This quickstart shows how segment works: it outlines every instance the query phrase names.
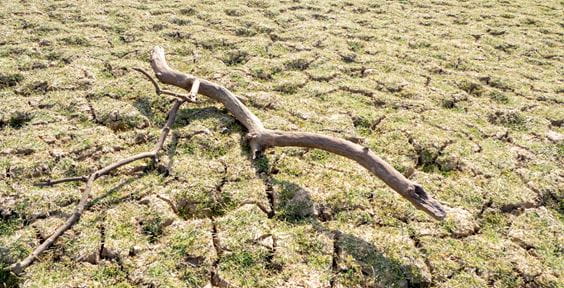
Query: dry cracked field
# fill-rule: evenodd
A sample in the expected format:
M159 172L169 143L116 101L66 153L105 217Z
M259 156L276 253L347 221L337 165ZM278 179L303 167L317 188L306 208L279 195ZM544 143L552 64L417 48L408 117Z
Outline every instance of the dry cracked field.
M183 105L158 166L140 160L96 182L89 206L82 219L20 276L0 271L1 287L202 287L208 285L223 287L564 287L563 168L564 158L563 1L456 1L452 0L350 1L23 1L1 1L0 13L0 268L23 258L69 216L78 201L83 183L67 183L51 187L35 187L37 181L82 175L134 153L151 150L171 105L170 98L156 95L151 83L130 68L139 67L149 70L149 53L154 44L165 47L171 66L223 85L242 97L268 128L322 133L347 138L366 145L448 207L448 217L440 223L423 214L353 161L321 151L296 148L273 148L257 161L250 159L244 128L214 101Z

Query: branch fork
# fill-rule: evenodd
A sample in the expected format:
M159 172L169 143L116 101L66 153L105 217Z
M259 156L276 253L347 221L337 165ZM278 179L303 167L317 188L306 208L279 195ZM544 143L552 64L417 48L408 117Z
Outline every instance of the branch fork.
M95 180L125 165L138 160L149 158L155 163L167 137L175 121L177 112L182 104L186 102L197 102L196 95L199 93L223 104L228 111L248 130L246 139L249 143L253 160L264 150L273 147L280 147L291 146L320 149L348 158L355 161L385 182L389 186L409 201L417 208L425 212L434 218L440 220L446 216L444 208L435 200L419 185L410 181L386 162L374 154L370 149L344 139L314 133L298 132L290 132L266 129L258 117L253 114L241 101L237 96L224 87L205 80L201 80L194 76L173 70L166 61L163 48L156 46L153 50L151 56L151 66L157 78L161 83L175 86L190 91L187 95L161 89L158 83L150 74L139 68L132 68L149 79L153 85L157 95L167 95L176 98L172 107L168 113L166 122L162 129L160 136L153 150L141 153L108 165L86 176L72 177L55 180L49 180L35 185L42 186L50 186L61 183L77 181L86 182L81 198L72 215L50 236L37 246L31 254L21 261L7 268L15 274L21 274L29 266L63 234L78 222L84 210L88 208L89 197ZM255 204L270 217L275 212L268 209L263 205L255 201L247 201L242 204Z
M177 98L169 112L167 120L161 131L160 137L154 148L150 151L137 154L108 165L94 172L87 176L72 177L55 180L50 180L35 184L38 186L52 186L58 184L67 182L80 181L86 182L81 198L72 215L68 218L64 224L57 228L55 232L33 250L31 254L19 262L15 263L8 267L9 270L18 275L20 274L38 258L40 254L52 246L57 239L78 222L82 214L87 207L94 181L99 178L125 165L138 160L149 158L155 163L158 161L159 152L163 149L164 143L176 119L176 115L181 105L186 102L194 102L200 86L200 81L196 78L190 88L190 95L177 94L160 89L156 81L147 73L141 69L135 69L149 78L156 88L157 94L164 94L173 96Z

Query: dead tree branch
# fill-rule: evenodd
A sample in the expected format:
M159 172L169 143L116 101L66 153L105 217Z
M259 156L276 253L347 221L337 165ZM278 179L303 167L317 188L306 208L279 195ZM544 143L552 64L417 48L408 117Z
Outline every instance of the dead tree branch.
M224 87L205 80L201 80L199 93L222 103L225 107L248 131L247 137L253 158L265 149L276 146L292 146L314 148L320 149L346 157L357 162L383 181L389 186L417 207L436 219L443 219L446 215L442 206L428 194L424 190L421 186L410 181L386 162L374 154L370 149L343 139L312 133L277 131L264 128L262 123L234 94ZM151 56L151 65L157 78L163 83L190 90L192 83L199 80L195 76L177 71L169 67L166 61L164 49L158 46L153 49Z
M94 172L88 176L75 177L65 178L57 180L47 180L46 182L37 184L43 186L49 186L60 183L75 181L82 181L86 178L87 182L79 202L73 213L64 224L60 226L57 230L42 243L34 249L34 251L23 260L10 266L9 269L16 274L20 274L38 258L40 254L49 248L57 239L78 222L89 201L90 193L92 189L93 183L96 179L108 174L112 171L132 162L150 157L153 162L157 162L159 153L162 149L165 141L175 121L177 112L182 104L186 102L192 102L198 92L199 86L199 80L196 79L190 89L190 93L188 96L182 95L181 96L176 95L177 99L168 113L168 117L166 122L161 131L159 139L151 151L137 154L108 165ZM157 93L160 88L157 87Z
M20 274L30 265L61 236L78 222L83 212L87 209L94 181L125 165L138 160L149 158L156 163L165 141L175 121L177 112L182 104L186 102L196 102L196 95L199 93L222 103L226 108L248 131L247 138L249 142L253 159L266 148L278 146L293 146L322 149L335 154L340 155L355 161L385 182L389 186L417 207L437 219L443 219L446 215L442 206L423 190L421 186L407 179L390 165L376 155L368 148L343 139L312 133L277 131L264 128L262 122L243 104L239 98L223 87L208 81L199 79L191 75L182 73L170 68L166 62L163 47L154 47L151 58L151 65L157 77L162 83L176 86L191 91L188 95L180 94L161 89L156 80L143 70L139 68L133 68L147 77L153 85L158 95L166 94L177 98L167 115L167 120L162 129L159 139L151 151L140 153L108 165L86 176L71 177L54 180L50 179L35 185L42 186L50 186L62 183L78 181L86 182L81 198L72 215L50 236L38 246L34 250L31 254L21 261L11 265L8 269L16 274ZM255 204L268 215L273 215L274 211L255 201L247 201L242 204Z

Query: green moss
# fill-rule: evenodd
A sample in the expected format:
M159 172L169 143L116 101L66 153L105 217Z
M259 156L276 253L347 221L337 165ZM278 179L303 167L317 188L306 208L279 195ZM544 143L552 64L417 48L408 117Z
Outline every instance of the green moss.
M9 219L4 219L0 220L0 233L3 235L8 236L12 235L20 228L22 223L21 219L17 218L11 218Z
M31 121L33 118L33 114L30 113L17 111L17 112L13 114L10 118L8 123L12 128L19 129L23 127L26 123Z
M308 158L314 161L322 163L326 161L326 160L330 158L330 153L329 153L326 151L317 149L313 149L315 150L312 150L307 154Z
M86 37L83 36L74 35L65 37L59 39L59 41L66 45L85 46L89 46L90 42L89 41Z
M196 231L191 230L193 231L186 231L185 233L175 234L175 235L171 241L171 247L174 251L176 253L183 256L190 253L193 247L192 247L196 241L196 237L198 236L196 232Z
M471 95L477 96L481 96L484 92L484 88L483 87L480 83L469 80L462 80L457 84L460 89Z
M502 103L508 103L509 101L509 97L505 94L504 93L497 90L492 90L488 95L489 98L497 102Z
M241 64L243 64L248 61L249 57L249 56L248 52L241 50L231 50L226 52L222 59L222 60L226 65L231 66Z
M147 235L149 237L149 241L151 242L155 242L163 233L163 225L165 220L161 217L157 215L155 215L142 220L141 225L143 233Z
M94 280L95 280L102 283L114 283L118 282L116 280L121 278L125 278L126 275L124 271L122 271L118 265L113 263L111 264L104 264L99 266L95 271L93 276Z
M522 127L525 123L525 117L520 112L513 110L506 111L496 111L488 115L488 119L491 123L508 127L517 128Z

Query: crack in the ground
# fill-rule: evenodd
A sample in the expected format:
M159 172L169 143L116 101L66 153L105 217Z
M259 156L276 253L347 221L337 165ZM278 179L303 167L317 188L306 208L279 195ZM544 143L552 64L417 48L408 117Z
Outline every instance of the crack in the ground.
M218 269L220 262L223 256L225 251L228 251L222 245L220 239L218 235L218 230L216 222L213 217L209 217L211 224L211 230L212 242L216 255L216 259L213 261L212 266L209 272L210 276L210 284L214 287L226 288L231 287L235 287L221 277L220 277Z
M512 215L518 216L522 214L528 209L538 208L546 206L550 203L549 202L560 203L560 198L551 191L546 189L540 190L532 185L521 172L517 171L516 174L518 175L525 186L536 194L536 198L531 201L527 201L523 202L506 204L499 207L500 211L504 213L514 214Z
M444 150L449 146L455 142L456 140L448 139L439 146L433 144L431 149L417 142L410 132L403 130L404 133L408 139L408 143L411 144L416 154L415 163L415 167L420 167L424 168L427 166L434 166L441 170L460 170L461 168L458 160L454 163L454 167L450 167L450 165L439 163L438 158L444 155Z
M156 195L157 198L162 200L170 206L172 211L177 215L180 216L179 211L175 203L171 200L161 195Z
M104 257L105 246L106 234L106 228L104 224L104 222L106 217L106 213L103 213L103 215L101 221L101 222L98 227L100 236L100 242L98 254L99 259L103 259Z
M97 124L102 125L102 123L98 118L95 110L91 101L89 97L87 97L89 96L85 97L89 110L90 113L92 118L92 121Z
M330 286L331 288L335 287L335 286L337 282L337 277L341 270L339 263L341 258L342 252L342 248L339 244L341 233L340 231L336 231L334 234L333 239L333 247L332 260L331 269L332 275L330 279Z
M264 163L262 165L258 164L257 168L257 172L258 176L263 182L265 186L265 190L266 196L268 200L269 210L263 205L256 201L248 201L243 204L254 204L258 206L261 210L267 214L268 218L273 218L276 214L275 210L276 206L276 194L274 190L273 184L274 180L272 175L279 172L278 168L276 167L283 156L276 157L272 164L269 164L266 155L261 155L258 161L262 161Z
M214 205L218 205L221 194L223 191L224 186L229 182L227 173L228 167L225 161L221 159L220 162L222 165L223 169L221 173L222 173L222 177L220 181L215 186L211 194Z
M374 92L371 91L366 89L350 87L351 86L340 86L339 89L345 92L363 95L364 96L369 97L369 98L374 100Z
M266 257L267 264L267 268L271 270L280 271L282 270L282 265L278 263L275 262L274 259L278 246L277 239L276 235L272 234L271 233L272 245L269 249L268 247L269 252Z
M255 239L246 241L252 244L261 246L269 250L265 257L266 261L266 268L273 271L278 272L282 271L283 267L282 264L275 262L274 259L278 246L278 242L277 244L278 239L275 234L271 233L266 234L262 235ZM270 237L272 244L270 245L260 242Z
M39 240L39 244L41 244L45 241L47 237L45 237L38 227L34 226L36 225L31 225L31 226L34 231L35 237Z
M434 268L428 256L428 252L427 250L423 245L420 238L419 237L414 231L409 231L408 234L409 237L412 241L415 247L422 257L427 268L429 272L430 277L429 282L427 282L419 283L419 286L427 287L428 286L433 286L433 285L435 281L434 272Z

